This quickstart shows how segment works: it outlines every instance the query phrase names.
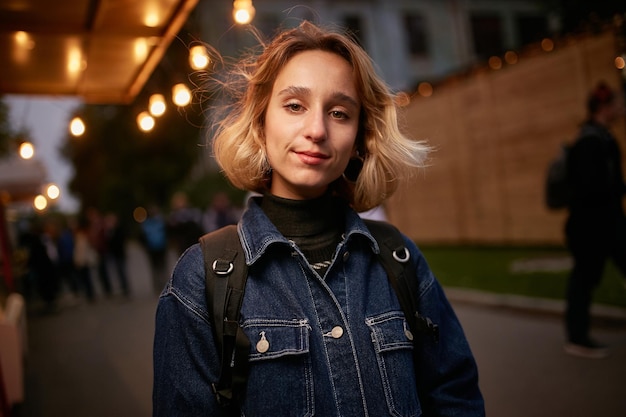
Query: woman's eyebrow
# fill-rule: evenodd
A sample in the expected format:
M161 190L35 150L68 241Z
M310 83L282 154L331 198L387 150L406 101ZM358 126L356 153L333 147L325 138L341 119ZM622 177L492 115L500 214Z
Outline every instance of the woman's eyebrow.
M360 106L359 102L356 99L349 95L339 91L334 93L333 93L332 97L336 100L350 105L356 107L354 108L359 108Z
M299 96L311 96L311 89L307 87L299 86L289 86L278 92L277 96L288 96L292 95ZM337 101L351 105L357 108L361 107L360 106L359 102L351 96L340 91L332 93L332 99Z
M290 95L307 96L311 94L311 90L309 88L300 86L289 86L278 92L278 96Z

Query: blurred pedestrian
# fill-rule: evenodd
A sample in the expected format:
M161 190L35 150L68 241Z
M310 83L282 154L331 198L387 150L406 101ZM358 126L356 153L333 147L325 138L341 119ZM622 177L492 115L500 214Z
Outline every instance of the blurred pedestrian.
M109 298L112 294L112 288L109 274L107 266L107 241L105 224L103 216L98 209L94 207L91 207L86 210L86 214L89 224L88 232L89 242L91 246L95 251L97 255L97 273L105 296Z
M568 156L567 169L572 193L569 205L569 215L565 227L567 245L573 257L574 265L569 277L566 296L567 306L565 317L567 341L564 349L568 354L592 358L601 358L607 356L608 348L590 337L590 308L594 290L600 283L607 259L612 259L620 272L626 276L626 224L622 203L626 188L623 177L621 151L615 138L609 130L610 126L624 111L616 92L603 82L591 91L587 101L588 118L583 124Z
M205 211L202 216L202 225L204 233L207 233L221 228L228 225L236 224L239 218L239 214L236 209L232 206L230 199L225 192L217 192L214 196L209 207Z
M60 286L58 270L58 254L55 240L53 224L49 220L35 219L32 224L32 228L24 242L28 249L28 266L39 296L44 304L43 313L53 313L58 311L57 299Z
M105 215L104 221L106 244L106 251L107 258L112 265L117 276L120 289L125 298L130 296L130 291L127 271L126 246L128 234L124 223L120 221L116 213L110 212Z
M75 226L75 219L69 217L61 219L61 228L57 242L59 274L61 283L65 283L73 297L79 297L81 292L74 260L74 250L75 242L74 238Z
M187 194L183 192L177 192L172 196L171 203L171 211L167 220L167 230L168 238L177 255L182 254L184 250L198 241L199 237L203 234L201 224L201 211L190 205Z
M98 265L98 256L94 249L91 245L89 237L90 225L89 221L83 214L78 218L74 232L74 261L81 290L90 303L95 302L95 293L92 278L92 270Z
M158 295L163 289L167 279L167 273L166 269L167 261L167 248L168 246L166 228L166 223L157 205L150 205L147 210L147 217L141 224L141 240L148 254L152 276L152 281L154 290Z

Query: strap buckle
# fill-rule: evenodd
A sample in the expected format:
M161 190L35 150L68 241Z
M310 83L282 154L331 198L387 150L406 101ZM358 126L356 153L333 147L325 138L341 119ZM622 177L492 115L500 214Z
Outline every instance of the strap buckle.
M401 247L403 248L399 248L392 251L392 255L395 260L401 263L406 263L408 262L410 258L410 254L407 248L405 247Z
M234 266L232 262L219 259L217 259L212 263L212 268L216 275L226 275L230 274L233 270Z
M232 391L229 389L219 389L215 383L212 383L211 386L217 402L219 406L223 407L227 407L231 404L232 398Z

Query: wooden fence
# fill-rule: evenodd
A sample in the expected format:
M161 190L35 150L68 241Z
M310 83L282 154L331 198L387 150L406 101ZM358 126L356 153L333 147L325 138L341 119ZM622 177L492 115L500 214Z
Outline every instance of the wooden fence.
M560 245L563 241L563 227L566 213L550 211L544 205L544 179L549 162L558 152L562 143L572 140L586 115L585 103L588 92L602 79L617 90L621 89L621 73L615 68L616 42L612 32L598 35L568 39L558 43L550 53L538 47L521 53L516 64L505 64L499 71L485 68L437 85L430 97L415 96L402 112L402 121L412 137L425 140L436 148L428 167L418 171L410 183L400 188L386 206L389 219L419 243L522 245ZM624 120L620 120L613 129L626 155L626 132Z

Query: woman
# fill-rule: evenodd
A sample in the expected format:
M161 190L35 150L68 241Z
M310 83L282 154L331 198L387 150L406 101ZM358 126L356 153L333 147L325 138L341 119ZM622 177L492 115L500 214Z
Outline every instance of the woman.
M247 87L218 127L213 147L218 162L233 185L262 195L252 198L237 227L249 270L240 323L251 342L249 375L240 415L289 416L388 416L482 416L484 411L474 360L458 320L415 244L405 239L418 274L420 309L440 326L440 342L424 347L418 375L414 373L412 349L399 303L376 256L377 244L357 213L377 206L395 191L399 180L424 163L428 147L403 136L398 129L394 98L376 73L366 53L347 36L306 23L278 35L254 62L243 62L240 68ZM155 348L154 416L224 415L212 394L211 386L218 378L219 362L204 296L204 266L200 247L196 244L181 257L160 299L157 314ZM374 335L382 333L388 343L383 345Z

